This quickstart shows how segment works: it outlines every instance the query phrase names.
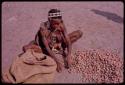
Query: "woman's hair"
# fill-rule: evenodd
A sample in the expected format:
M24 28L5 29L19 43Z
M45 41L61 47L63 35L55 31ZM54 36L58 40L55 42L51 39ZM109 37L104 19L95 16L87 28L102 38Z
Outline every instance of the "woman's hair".
M56 9L51 9L48 13L48 17L50 18L51 17L53 19L62 19L61 12L60 10ZM56 16L51 15L54 14Z
M56 9L49 9L51 10L47 13L53 13L60 12L60 10Z

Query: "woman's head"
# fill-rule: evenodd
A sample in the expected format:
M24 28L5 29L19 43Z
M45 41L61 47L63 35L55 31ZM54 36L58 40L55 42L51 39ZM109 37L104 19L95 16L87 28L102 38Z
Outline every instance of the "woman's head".
M51 9L48 13L48 19L58 19L56 18L61 19L62 19L61 11L57 9Z
M51 9L48 13L48 19L52 28L59 28L59 26L62 22L62 16L60 10L56 9Z

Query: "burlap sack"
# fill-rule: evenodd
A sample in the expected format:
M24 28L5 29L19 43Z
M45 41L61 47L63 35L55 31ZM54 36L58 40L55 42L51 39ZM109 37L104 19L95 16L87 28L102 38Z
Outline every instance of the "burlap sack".
M56 66L57 68L56 62L50 57L41 53L37 53L30 49L29 48L26 52L21 55L16 57L13 62L10 68L2 74L2 78L3 82L10 83L52 83L53 81L54 75L56 71ZM39 59L40 59L41 57L41 60L36 60Z

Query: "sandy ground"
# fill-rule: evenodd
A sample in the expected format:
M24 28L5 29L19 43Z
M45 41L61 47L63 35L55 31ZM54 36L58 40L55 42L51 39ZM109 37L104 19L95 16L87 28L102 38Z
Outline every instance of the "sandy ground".
M34 39L35 35L39 28L41 22L46 21L47 19L47 12L52 8L56 8L60 9L63 13L63 19L65 24L67 28L68 33L80 29L83 33L83 37L75 43L73 44L73 48L72 52L75 52L76 50L91 49L98 49L113 50L117 50L120 56L123 58L123 7L123 3L121 2L5 2L3 3L2 4L2 70L7 67L11 64L14 57L22 52L22 46L26 44L30 41ZM63 72L59 74L57 73L55 82L58 83L78 83L82 82L80 79L80 74L69 74L67 70L64 70Z

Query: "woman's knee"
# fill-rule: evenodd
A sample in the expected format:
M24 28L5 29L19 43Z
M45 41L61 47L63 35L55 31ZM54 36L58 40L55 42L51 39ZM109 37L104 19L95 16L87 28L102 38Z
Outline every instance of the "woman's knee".
M78 33L80 37L84 34L83 33L81 30L77 30Z
M77 30L76 29L75 34L78 38L82 37L83 33L81 30Z

